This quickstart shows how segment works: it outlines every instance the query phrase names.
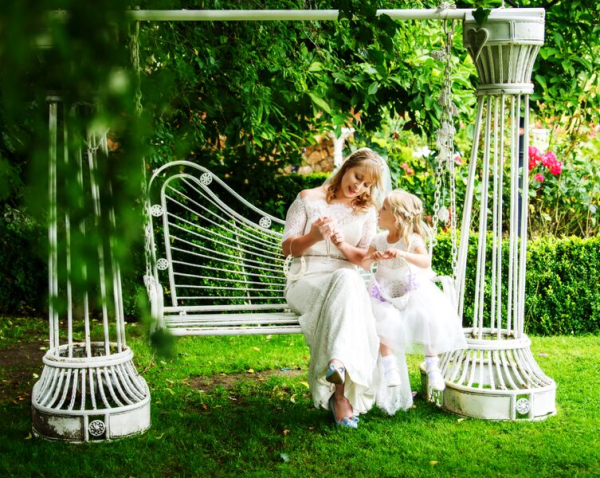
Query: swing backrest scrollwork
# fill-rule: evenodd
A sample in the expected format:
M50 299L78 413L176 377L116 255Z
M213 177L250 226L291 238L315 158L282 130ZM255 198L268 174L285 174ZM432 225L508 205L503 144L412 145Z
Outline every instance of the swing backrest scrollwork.
M288 309L284 297L285 279L282 269L284 259L281 252L281 240L284 221L265 213L248 202L205 168L187 161L174 161L157 170L149 182L149 213L152 230L152 273L156 281L164 286L165 310L185 314L221 311L225 312L280 311Z

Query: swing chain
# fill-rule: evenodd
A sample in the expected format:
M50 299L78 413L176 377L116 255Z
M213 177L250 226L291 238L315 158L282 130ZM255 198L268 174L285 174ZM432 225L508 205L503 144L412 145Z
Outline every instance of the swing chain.
M434 200L433 215L433 224L436 235L437 233L439 221L450 222L452 250L452 270L455 277L458 258L456 223L456 210L455 165L454 136L456 132L453 119L458 113L457 106L453 103L452 84L452 50L453 38L456 26L456 21L444 20L443 26L446 40L443 50L437 52L436 58L445 61L444 82L440 95L440 103L442 107L441 127L437 132L438 139L437 144L439 152L437 159ZM450 208L449 212L443 205L442 190L446 173L448 177L448 181L450 188ZM434 235L433 246L437 245L437 240ZM438 8L442 7L441 3Z
M450 27L448 27L448 21L444 19L444 31L446 39L443 51L433 52L438 54L434 57L445 61L444 80L440 95L439 102L442 107L441 122L441 126L437 133L437 140L438 152L436 170L436 183L433 220L436 231L441 214L441 193L444 175L444 166L451 167L450 163L453 162L454 136L455 130L453 124L454 109L455 107L452 101L452 44L455 27L455 21L451 22Z
M152 276L152 264L153 256L151 246L152 233L149 213L150 203L148 195L146 177L146 164L145 157L142 157L142 173L141 190L143 201L142 212L143 216L144 238L144 253L146 268L146 276ZM136 21L130 36L130 43L129 47L135 82L134 103L134 112L139 119L143 112L141 86L140 48L139 41L140 22Z

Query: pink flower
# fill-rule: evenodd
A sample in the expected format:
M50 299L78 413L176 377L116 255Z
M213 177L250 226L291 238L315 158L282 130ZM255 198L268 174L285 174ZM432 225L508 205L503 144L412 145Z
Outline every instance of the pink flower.
M528 166L530 171L539 166L543 166L554 176L561 174L563 167L563 163L557 159L555 152L550 151L543 153L534 147L530 146L529 149L529 162ZM538 174L534 177L540 182L544 181L544 177L542 174Z
M536 147L530 146L529 149L528 153L529 159L529 170L531 170L535 167L542 162L542 154Z
M403 163L401 166L402 169L404 169L407 176L411 176L414 175L414 171L407 163Z
M529 158L531 158L535 156L539 156L540 155L540 151L535 147L533 146L529 146L528 152Z
M551 174L555 175L559 175L562 171L562 162L557 160L554 152L550 151L543 156L542 160L542 164L549 170Z
M539 182L541 183L543 182L545 178L544 177L541 173L539 173L535 175L535 179Z
M562 162L558 161L557 161L550 170L551 174L556 175L557 175L561 174L562 170Z

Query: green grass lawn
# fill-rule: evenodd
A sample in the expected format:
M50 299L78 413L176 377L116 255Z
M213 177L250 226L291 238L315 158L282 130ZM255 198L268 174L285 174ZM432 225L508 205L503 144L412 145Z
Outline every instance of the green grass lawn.
M557 382L557 415L540 422L493 422L462 418L439 409L416 396L414 409L390 417L375 409L362 417L358 430L338 429L328 411L314 409L307 385L308 350L301 335L192 338L178 339L173 359L155 357L139 327L128 326L128 340L136 355L136 364L152 390L152 428L143 435L116 441L81 445L51 442L31 437L30 391L42 368L46 319L0 319L0 476L137 476L339 476L600 476L600 373L600 336L532 338L532 351L542 369ZM417 369L420 357L409 357L413 391L421 388Z

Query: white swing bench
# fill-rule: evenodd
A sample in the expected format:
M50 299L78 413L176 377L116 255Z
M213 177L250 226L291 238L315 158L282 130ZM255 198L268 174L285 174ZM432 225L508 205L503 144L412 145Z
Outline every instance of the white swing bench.
M285 222L262 211L248 202L207 169L197 164L186 161L173 161L155 171L148 185L148 220L146 239L150 260L144 280L149 296L152 314L158 328L168 328L173 335L188 336L300 333L298 316L289 309L284 294L286 279L283 273L284 258L281 251L282 233ZM436 277L446 292L453 294L453 285L449 277ZM358 267L359 272L367 283L371 274ZM429 239L430 253L433 242Z
M155 171L148 185L148 201L149 229L146 233L150 249L151 263L144 280L149 296L152 314L158 328L168 328L173 335L211 335L284 334L300 332L297 315L289 310L284 294L286 280L282 268L284 260L281 250L284 221L262 211L248 202L207 169L199 165L186 161L173 161Z

